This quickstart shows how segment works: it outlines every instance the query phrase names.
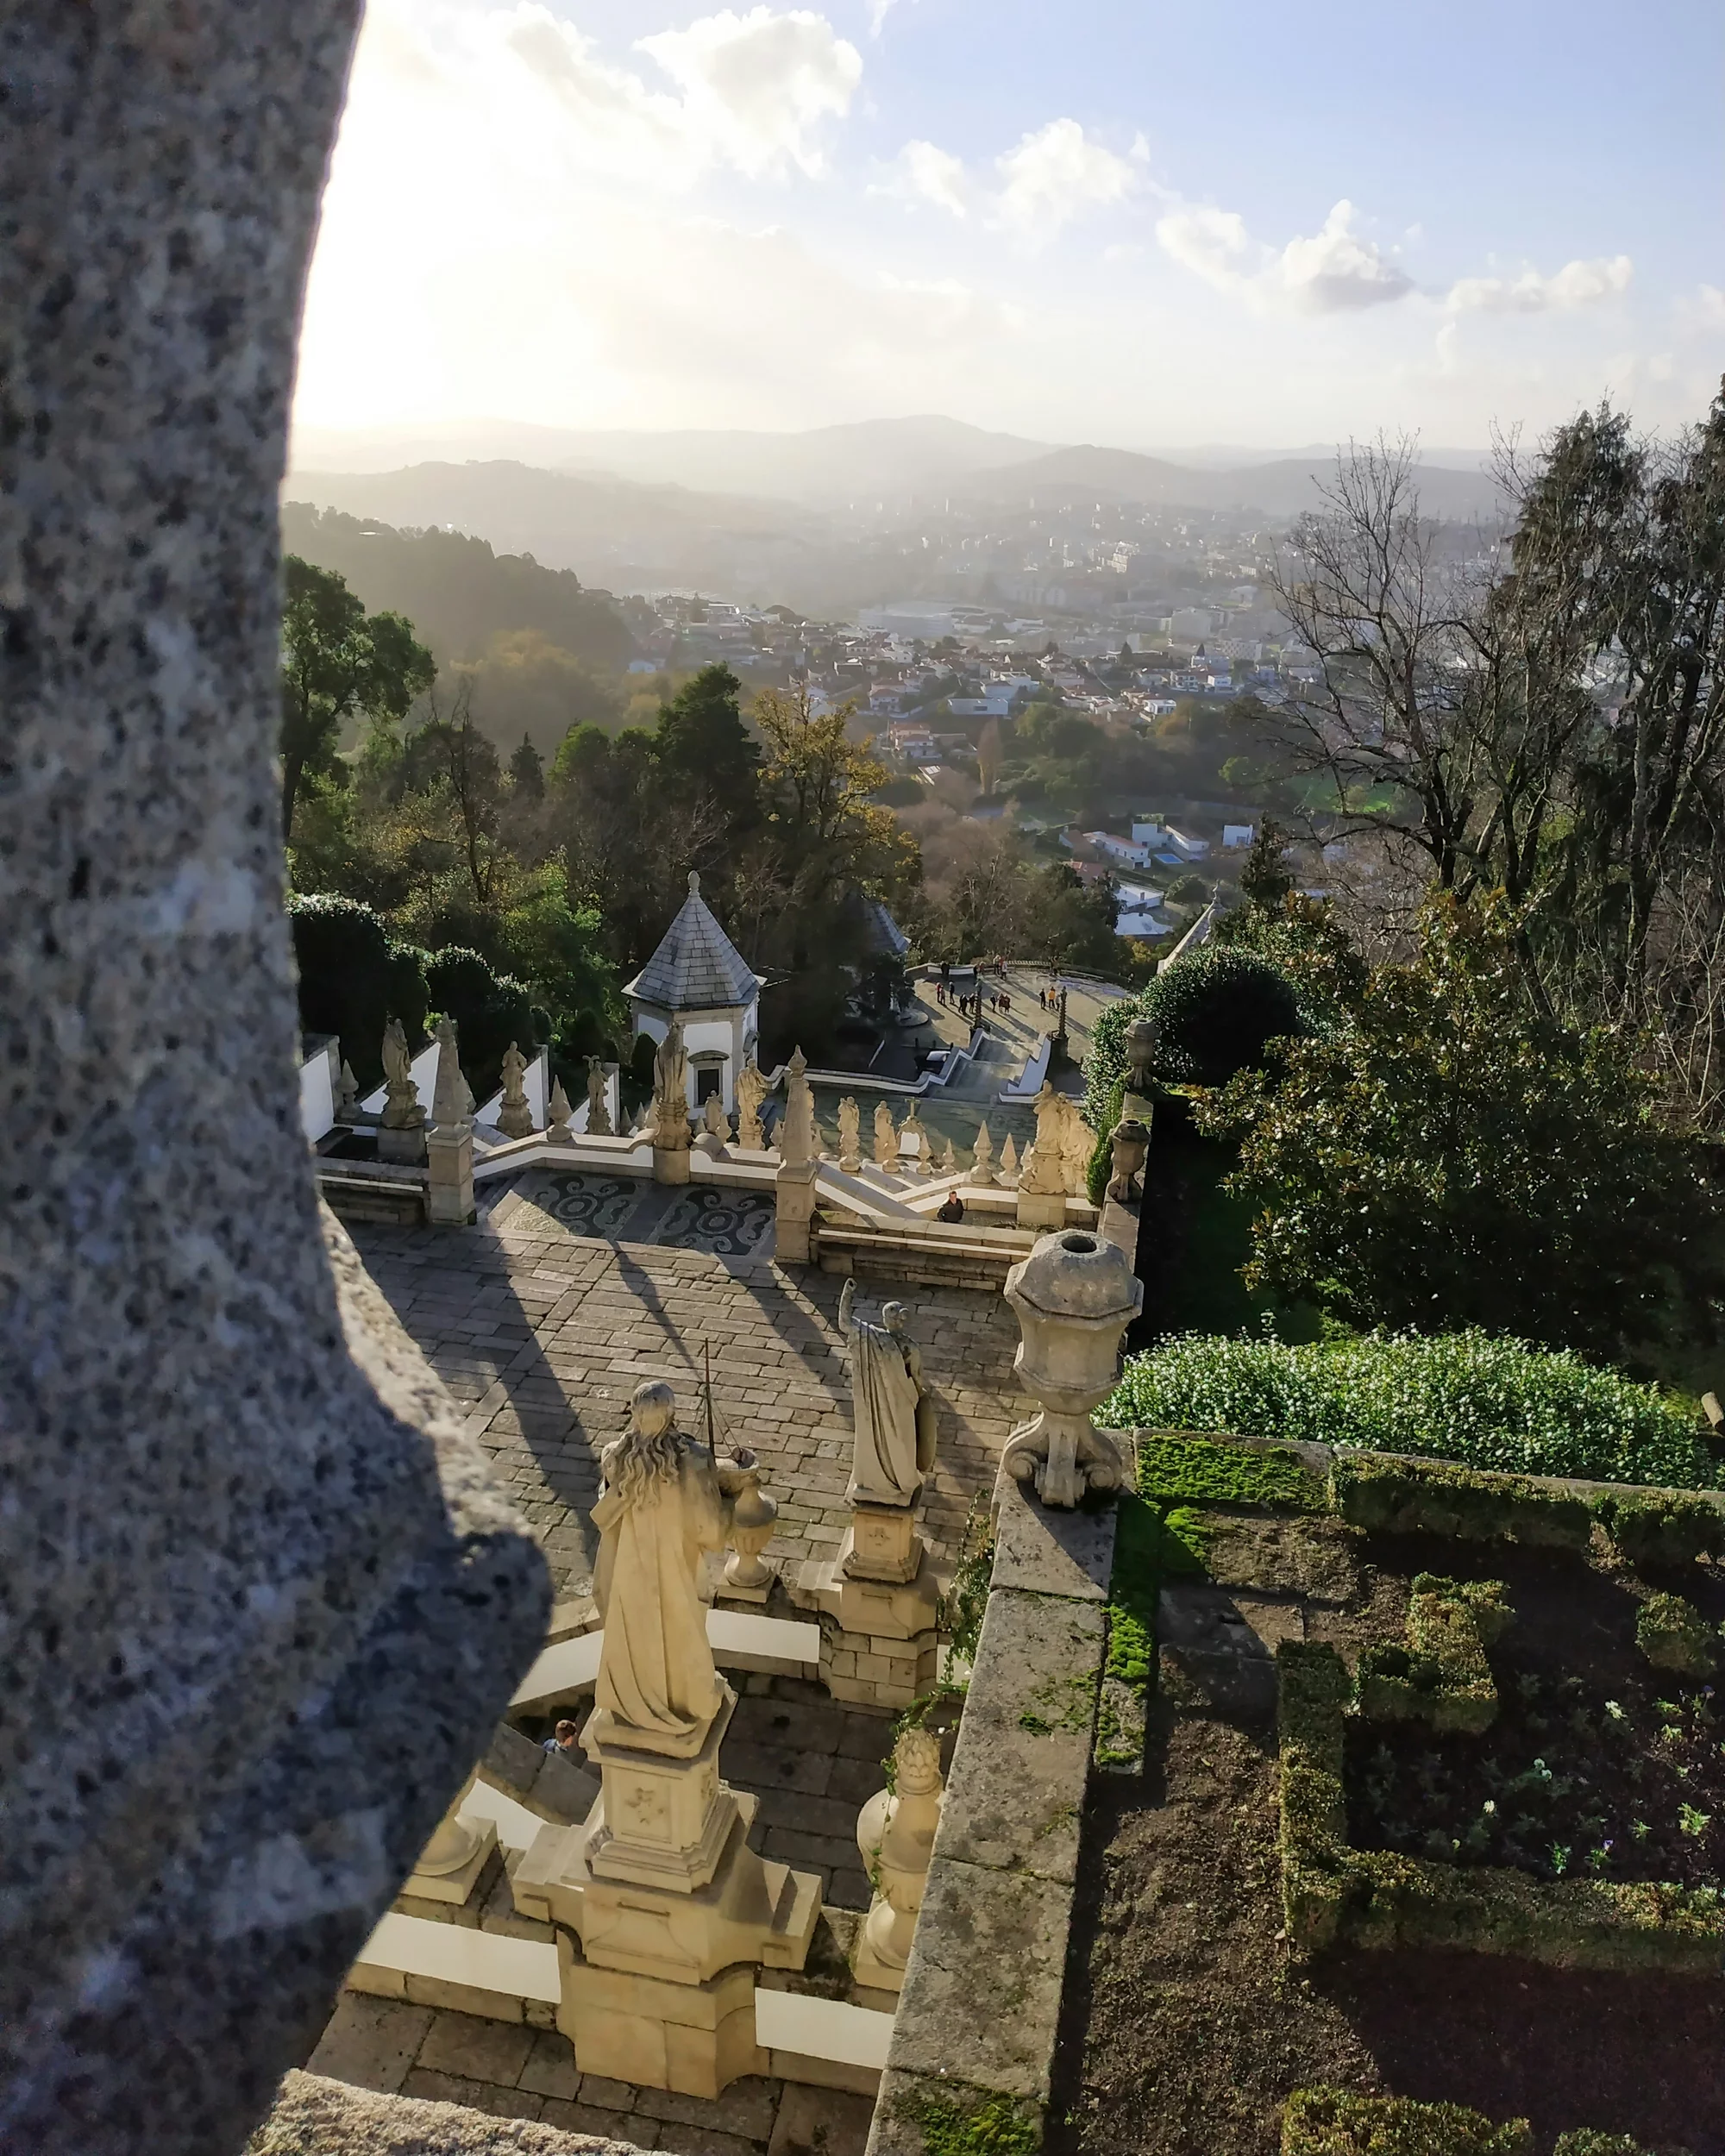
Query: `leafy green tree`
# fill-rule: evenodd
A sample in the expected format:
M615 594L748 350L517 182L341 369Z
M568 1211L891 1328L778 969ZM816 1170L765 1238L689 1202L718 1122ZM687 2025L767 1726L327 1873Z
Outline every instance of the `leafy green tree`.
M341 729L354 716L398 722L436 678L436 662L403 617L388 611L370 615L341 576L289 555L285 561L282 630L283 837L291 842L296 804L308 776L334 776Z
M1288 835L1272 818L1264 817L1255 833L1239 879L1240 889L1251 905L1260 911L1273 912L1279 910L1295 886L1283 862Z
M1657 1121L1653 1089L1621 1034L1555 1022L1534 1008L1517 957L1518 917L1501 899L1468 905L1445 894L1427 903L1414 960L1375 969L1344 1018L1289 1045L1281 1070L1244 1072L1198 1113L1201 1128L1239 1136L1241 1162L1232 1186L1257 1206L1246 1284L1321 1300L1353 1323L1438 1332L1473 1325L1611 1356L1665 1336L1679 1315L1701 1325L1721 1281L1716 1233L1692 1151Z

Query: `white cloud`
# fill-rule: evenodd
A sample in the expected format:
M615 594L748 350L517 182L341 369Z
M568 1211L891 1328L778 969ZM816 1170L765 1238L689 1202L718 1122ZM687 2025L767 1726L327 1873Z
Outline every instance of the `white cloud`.
M1547 278L1529 268L1513 279L1497 277L1460 279L1452 286L1445 304L1454 312L1537 313L1577 309L1621 295L1629 287L1634 273L1633 260L1626 254L1611 258L1575 259Z
M1353 206L1346 198L1333 205L1318 235L1293 239L1279 252L1252 240L1239 214L1202 206L1182 206L1166 214L1157 224L1157 239L1169 255L1220 290L1239 296L1260 310L1330 313L1360 310L1400 299L1414 289L1410 279L1369 240L1352 230Z
M1709 327L1725 327L1725 291L1703 283L1698 288L1693 301L1685 309Z
M890 168L888 182L870 191L895 195L900 198L929 203L961 219L968 215L968 179L962 160L926 141L915 140L906 142Z
M1089 139L1078 122L1063 116L1024 136L1014 148L996 160L1003 182L997 201L1001 221L1031 236L1046 238L1083 211L1121 202L1134 189L1138 177L1132 163Z
M741 16L730 9L696 21L683 30L664 32L637 41L637 48L652 57L681 90L687 117L707 129L729 161L753 176L781 170L788 163L813 174L822 165L815 134L824 121L845 116L861 78L863 63L856 47L838 36L825 17L801 9L781 15L761 4Z

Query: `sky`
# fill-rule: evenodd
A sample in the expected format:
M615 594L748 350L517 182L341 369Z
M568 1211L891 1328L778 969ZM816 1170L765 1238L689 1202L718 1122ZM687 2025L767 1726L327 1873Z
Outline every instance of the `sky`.
M296 415L309 428L368 428L492 418L572 428L797 428L929 411L1055 442L1283 448L1408 429L1432 444L1484 446L1495 427L1537 434L1607 395L1652 429L1698 417L1725 372L1725 11L1706 0L828 0L825 7L689 7L643 0L369 0L308 290Z

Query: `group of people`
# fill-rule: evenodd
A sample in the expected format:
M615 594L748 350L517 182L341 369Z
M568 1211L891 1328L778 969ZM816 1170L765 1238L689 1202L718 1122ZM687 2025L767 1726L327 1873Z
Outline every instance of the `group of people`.
M971 994L951 993L944 982L937 982L938 1002L944 1006L950 1006L961 1016L973 1024L979 1023L985 1001L991 1011L999 1015L1010 1016L1012 1006L1010 993L1004 992L985 993L980 987Z

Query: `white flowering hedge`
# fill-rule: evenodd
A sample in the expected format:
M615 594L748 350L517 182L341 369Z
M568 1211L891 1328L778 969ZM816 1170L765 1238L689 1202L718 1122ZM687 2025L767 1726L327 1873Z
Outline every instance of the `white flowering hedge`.
M1714 1487L1718 1473L1699 1437L1694 1409L1678 1398L1575 1357L1471 1330L1438 1337L1379 1334L1291 1347L1266 1338L1181 1335L1132 1360L1097 1419L1111 1426L1213 1430L1434 1457L1485 1470L1692 1488Z

